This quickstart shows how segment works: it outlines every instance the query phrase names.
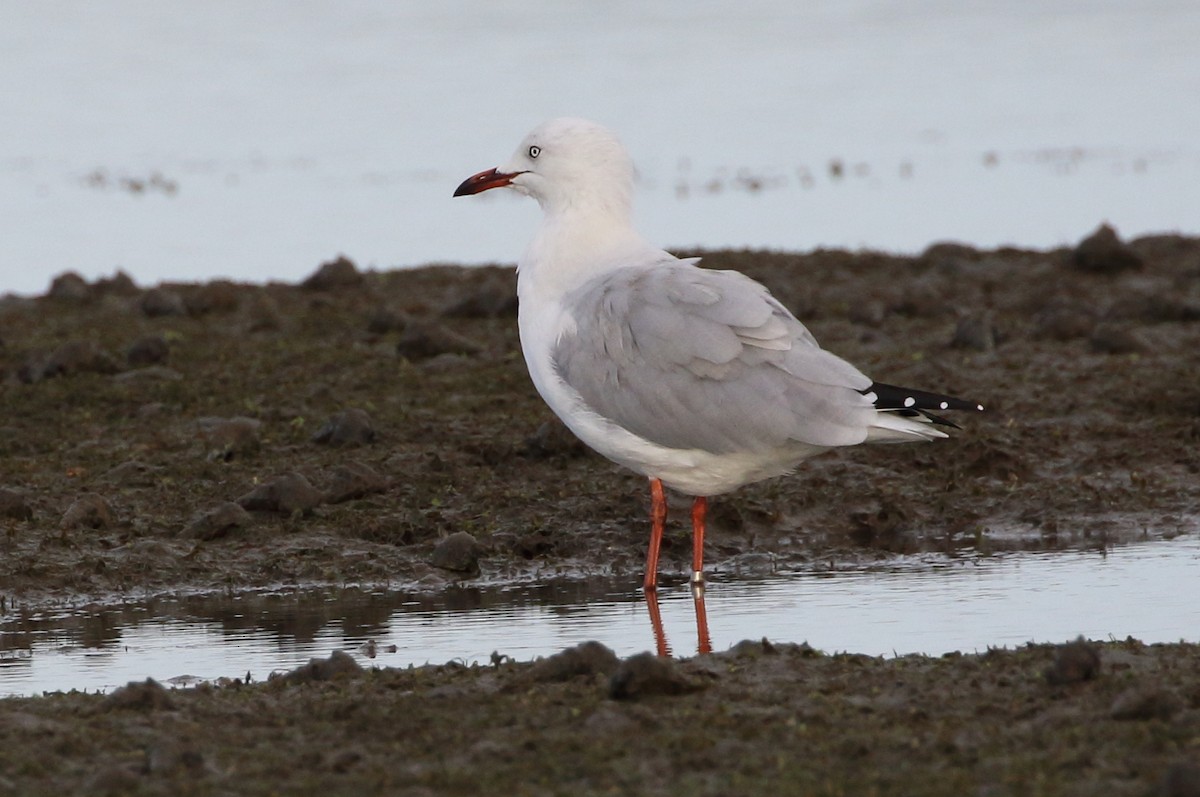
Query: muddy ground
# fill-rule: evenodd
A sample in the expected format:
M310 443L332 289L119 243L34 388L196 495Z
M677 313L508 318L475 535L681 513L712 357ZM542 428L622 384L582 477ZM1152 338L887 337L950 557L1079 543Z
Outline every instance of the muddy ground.
M486 583L641 572L647 534L645 482L586 452L554 420L528 382L516 337L514 275L506 268L363 272L344 259L321 267L302 286L219 283L141 288L123 274L94 283L63 274L43 297L0 299L0 597L26 606L168 592L312 584L382 583L432 590L466 579ZM71 694L0 701L0 793L491 793L1200 794L1200 651L1194 645L1145 646L1129 641L1080 650L1040 647L968 657L877 659L758 645L675 663L667 674L594 656L564 673L522 663L344 674L162 694L148 687L117 697ZM1100 546L1200 532L1200 240L1164 235L1124 243L1104 231L1075 248L1042 252L936 245L917 258L842 252L705 252L705 266L740 269L763 281L831 348L880 381L954 393L987 405L947 442L845 451L806 462L797 476L753 486L713 502L708 559L710 572L860 566L906 553L986 554L1002 549ZM685 578L690 549L680 510L662 554L668 581Z

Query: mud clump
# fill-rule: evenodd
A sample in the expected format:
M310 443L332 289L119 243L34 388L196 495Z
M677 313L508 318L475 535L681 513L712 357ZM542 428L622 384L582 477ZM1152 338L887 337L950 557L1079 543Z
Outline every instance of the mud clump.
M142 682L131 682L125 686L118 688L105 698L103 708L107 710L154 711L173 710L175 706L168 691L151 677Z
M271 679L278 682L292 684L317 681L328 681L341 677L351 677L362 673L363 669L349 653L339 650L334 650L330 656L324 659L313 658L307 663L289 672Z
M1127 327L1110 324L1100 324L1095 327L1089 339L1089 343L1092 350L1099 353L1117 355L1146 353L1150 350L1148 345L1140 339L1135 331Z
M364 463L353 461L338 464L333 470L325 499L331 505L360 498L369 495L386 491L389 486L389 480Z
M164 288L155 288L147 291L142 297L139 303L139 307L142 313L150 318L155 318L185 315L187 311L183 297L176 291Z
M993 314L987 311L970 313L959 320L950 343L952 347L984 352L992 351L1003 338L996 326L993 318Z
M1059 647L1052 664L1044 673L1047 682L1053 685L1062 685L1091 680L1099 675L1101 668L1101 659L1098 647L1081 639Z
M121 369L117 360L104 348L93 341L75 340L60 345L41 362L29 362L25 367L25 381L32 382L58 377L66 377L84 374L117 374Z
M447 536L436 545L431 555L430 562L434 567L458 573L479 573L479 559L481 548L476 538L469 533L460 531Z
M685 675L675 660L657 656L648 652L632 656L622 662L610 678L608 694L613 700L636 700L656 696L675 696L687 694L702 689L701 685Z
M1142 721L1156 719L1169 720L1183 708L1180 698L1170 690L1155 686L1131 687L1116 697L1111 708L1111 716L1117 720Z
M1164 774L1159 786L1158 797L1200 797L1200 764L1189 762L1182 762L1171 765Z
M327 421L312 437L312 442L333 446L353 446L364 445L374 442L378 436L371 417L366 411L356 408L352 408L334 414Z
M91 290L86 280L76 272L64 272L53 279L47 293L48 298L75 302L82 301L89 298Z
M556 419L541 424L534 433L526 437L518 451L519 455L531 459L545 459L557 457L575 458L588 455L589 449L560 421Z
M126 361L130 366L137 367L165 363L169 358L170 349L165 337L158 334L141 337L134 341L126 350Z
M244 457L258 452L261 447L261 438L262 422L256 419L246 417L218 418L200 418L197 423L204 440L207 459L227 462L237 457Z
M449 318L476 319L480 318L511 317L516 315L518 306L517 295L514 283L504 275L490 279L477 288L468 290L465 294L454 300L442 311L442 315Z
M116 516L109 503L103 496L92 493L88 493L79 496L68 508L61 518L60 525L63 529L108 529L116 524Z
M5 518L13 520L31 520L34 514L27 497L23 492L4 488L0 488L0 518Z
M1104 223L1091 235L1082 240L1072 253L1072 262L1077 269L1088 272L1102 274L1116 274L1123 271L1141 269L1143 265L1142 257L1120 240L1114 228Z
M588 641L545 658L536 661L527 673L528 680L535 682L557 682L582 677L611 676L620 666L620 661L614 652L600 642Z
M322 263L316 271L301 283L302 288L314 291L327 291L344 288L353 288L362 284L364 278L352 261L342 255L334 260Z
M413 321L407 325L396 345L397 354L411 361L422 361L449 354L467 357L479 354L483 348L480 344L437 323L429 321Z
M241 505L231 502L223 502L196 515L182 530L182 536L202 541L208 541L224 537L237 530L249 526L252 517Z
M237 499L237 504L246 510L257 512L276 512L290 515L296 513L307 514L324 501L325 495L310 483L302 474L289 472L278 475Z

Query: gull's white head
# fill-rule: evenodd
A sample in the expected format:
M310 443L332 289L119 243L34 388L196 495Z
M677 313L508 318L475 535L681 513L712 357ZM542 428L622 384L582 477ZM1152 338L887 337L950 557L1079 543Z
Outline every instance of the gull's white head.
M476 194L493 188L509 187L536 199L547 213L558 213L572 210L617 212L628 215L631 199L633 180L633 165L624 147L614 133L599 124L579 118L558 118L539 125L525 137L508 163L498 168L481 172L467 179L456 189L454 196Z

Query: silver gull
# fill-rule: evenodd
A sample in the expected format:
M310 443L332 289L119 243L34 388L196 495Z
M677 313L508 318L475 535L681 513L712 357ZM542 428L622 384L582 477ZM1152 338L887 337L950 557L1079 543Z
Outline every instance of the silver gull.
M634 168L617 135L592 121L560 117L530 131L507 164L469 177L453 192L456 197L506 187L537 199L544 213L540 227L518 264L519 332L525 360L536 389L556 415L590 448L651 480L652 528L643 584L648 593L656 588L659 553L667 509L663 485L693 497L693 584L702 585L706 498L793 471L802 460L830 449L862 444L925 441L948 436L938 427L955 426L934 413L947 410L983 410L981 405L946 396L874 382L849 362L821 348L809 330L762 285L741 273L700 268L699 258L679 259L637 234L631 220Z

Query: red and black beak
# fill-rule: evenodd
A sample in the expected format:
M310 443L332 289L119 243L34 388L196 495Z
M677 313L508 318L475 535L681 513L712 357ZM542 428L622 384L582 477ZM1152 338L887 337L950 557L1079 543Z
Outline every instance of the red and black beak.
M460 184L454 192L453 197L477 194L490 189L511 185L513 178L525 172L503 173L494 168L473 175Z

